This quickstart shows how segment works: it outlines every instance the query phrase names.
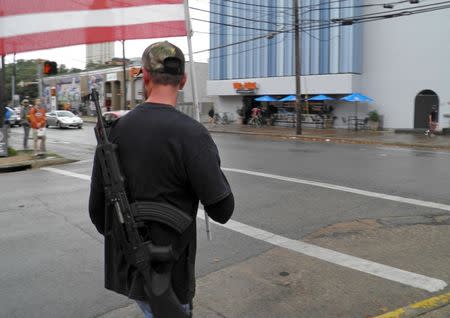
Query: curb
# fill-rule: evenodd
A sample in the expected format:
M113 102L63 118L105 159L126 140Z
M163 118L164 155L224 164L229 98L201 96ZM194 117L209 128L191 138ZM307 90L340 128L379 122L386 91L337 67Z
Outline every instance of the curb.
M12 172L21 171L29 169L35 169L48 166L58 165L72 163L78 161L72 159L60 158L55 157L55 158L38 159L32 160L27 160L22 162L4 165L0 165L0 173Z
M393 311L377 316L372 318L412 318L420 316L450 304L450 292L448 293L426 299L421 301Z
M289 135L281 134L275 134L252 132L230 131L217 130L211 129L207 129L212 133L236 134L247 135L260 136L281 138L293 140L300 140L312 142L332 142L336 143L359 144L366 144L375 145L392 146L414 148L420 148L440 150L450 150L450 146L436 145L419 144L415 144L396 142L386 142L373 140L358 140L349 138L331 137L327 137L314 135L306 136Z

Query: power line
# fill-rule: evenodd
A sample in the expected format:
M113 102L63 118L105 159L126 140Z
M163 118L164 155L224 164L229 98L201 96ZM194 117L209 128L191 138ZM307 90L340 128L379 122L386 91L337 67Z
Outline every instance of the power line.
M380 16L380 12L377 12L378 16L371 14L369 18L364 19L359 16L357 20L353 21L352 24L357 24L367 22L371 22L385 19L390 18L394 18L406 15L410 15L428 12L446 9L450 7L450 4L447 6L439 6L437 5L450 3L450 0L444 2L438 3L431 7L429 7L433 5L418 6L414 8L418 8L427 7L425 11L425 9L415 11L413 10L405 11L403 8L403 14L399 15L395 15L387 14L384 12ZM253 38L232 43L205 50L194 52L194 54L202 53L241 44L257 40L269 36L267 35L265 36L260 36ZM321 26L315 26L308 31L325 29L326 28L341 27L340 20L336 21L329 21L328 23ZM282 30L276 31L270 30L258 29L263 31L274 32L278 34L281 33L292 32L292 30ZM345 20L352 20L352 17L350 17ZM299 29L303 32L305 32L304 28ZM227 26L232 26L234 25L221 24ZM404 13L407 12L407 14Z
M366 18L367 17L376 17L380 15L380 14L387 15L392 15L400 12L404 12L405 15L410 14L414 11L411 11L413 10L402 8L398 9L393 9L387 12L377 12L356 16L349 18L343 18L339 20L354 20L354 21ZM415 6L411 9L416 10L422 8L438 7L440 5L449 4L450 2L450 1L445 1L437 3L422 5Z

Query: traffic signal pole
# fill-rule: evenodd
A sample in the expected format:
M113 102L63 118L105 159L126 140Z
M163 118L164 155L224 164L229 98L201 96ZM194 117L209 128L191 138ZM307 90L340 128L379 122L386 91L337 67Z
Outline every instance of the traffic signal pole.
M300 44L301 42L299 28L300 24L299 23L299 13L298 0L293 0L294 16L295 38L295 71L296 93L296 100L295 104L296 114L296 134L301 136L302 132L302 125L301 118L302 120L301 86L301 49Z
M42 98L43 96L43 64L42 62L38 62L37 65L37 72L38 90L38 98ZM34 102L33 103L34 105Z

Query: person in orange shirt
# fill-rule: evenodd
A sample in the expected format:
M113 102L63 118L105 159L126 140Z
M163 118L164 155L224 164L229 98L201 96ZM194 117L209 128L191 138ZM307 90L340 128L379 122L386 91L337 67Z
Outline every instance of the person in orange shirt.
M45 138L46 118L46 112L45 108L41 106L41 102L40 99L36 99L35 104L32 108L29 113L30 122L33 132L34 150L34 154L37 155L39 154L37 145L40 140L40 146L39 148L41 153L45 153L46 149L45 148L45 142L46 136Z

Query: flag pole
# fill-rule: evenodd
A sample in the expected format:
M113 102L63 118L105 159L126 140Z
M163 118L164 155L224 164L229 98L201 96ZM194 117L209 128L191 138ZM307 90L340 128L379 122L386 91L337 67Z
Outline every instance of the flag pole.
M123 102L124 104L122 109L125 110L127 110L127 76L126 69L127 65L126 64L125 45L125 40L122 40L122 51L123 69L123 87L122 91L123 97Z
M193 53L192 46L192 30L190 18L189 8L189 4L188 0L185 0L184 4L185 10L185 15L187 35L188 46L189 58L190 74L190 78L192 90L192 96L194 111L194 115L196 120L200 122L200 114L199 109L198 94L196 78L196 73L194 63Z
M186 25L187 36L189 56L190 72L190 78L192 90L192 96L194 111L195 119L200 123L200 118L198 98L197 89L195 69L194 62L192 46L192 30L190 18L189 7L189 0L184 0L185 17ZM209 221L209 217L206 212L204 212L206 229L207 238L210 242L211 238L211 234Z

